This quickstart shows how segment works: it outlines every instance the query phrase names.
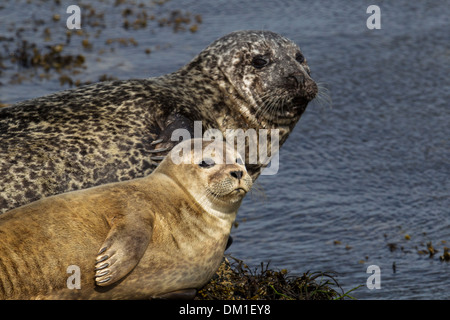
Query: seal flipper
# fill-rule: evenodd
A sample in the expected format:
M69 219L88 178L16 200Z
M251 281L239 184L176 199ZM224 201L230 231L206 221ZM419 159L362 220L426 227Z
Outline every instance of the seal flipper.
M137 214L131 214L114 218L114 222L96 257L95 272L95 281L97 285L102 286L110 285L119 280L129 273L138 263L144 254L151 239L153 219L149 220L143 219Z
M182 129L189 131L189 137L193 137L194 132L193 121L180 114L176 113L168 117L164 124L164 129L160 132L155 141L152 142L152 145L156 148L150 152L155 154L149 158L159 164L170 151L179 141L172 141L172 135L175 130Z

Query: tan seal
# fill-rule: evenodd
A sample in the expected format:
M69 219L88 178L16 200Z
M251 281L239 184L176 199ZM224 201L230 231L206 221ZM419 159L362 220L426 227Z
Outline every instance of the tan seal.
M0 216L0 299L141 299L182 295L194 296L195 290L209 281L221 263L233 221L244 196L251 188L252 180L245 167L241 158L232 147L221 141L209 142L198 138L179 143L149 176L124 182L113 183L49 197L9 211ZM78 289L73 287L79 275Z

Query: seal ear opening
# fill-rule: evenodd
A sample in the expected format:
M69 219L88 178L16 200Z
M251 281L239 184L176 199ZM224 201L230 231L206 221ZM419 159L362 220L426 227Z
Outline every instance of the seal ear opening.
M207 50L206 50L198 55L189 63L180 69L178 72L181 75L189 77L193 72L197 72L202 74L203 76L206 75L214 82L220 80L220 70L218 66L220 65L220 57L210 54L206 54Z

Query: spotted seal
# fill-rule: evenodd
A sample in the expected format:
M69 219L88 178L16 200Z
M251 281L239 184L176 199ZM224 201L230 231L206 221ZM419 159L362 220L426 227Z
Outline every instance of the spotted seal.
M51 196L9 211L0 216L0 299L140 299L186 295L195 295L195 290L209 281L221 263L231 227L243 198L252 186L252 180L245 167L242 159L232 146L222 142L194 139L179 143L149 176ZM66 284L70 275L66 271L69 266L78 266L80 271L80 289L69 289Z
M109 81L81 87L22 102L0 110L0 175L2 179L0 186L0 213L46 196L108 183L127 180L148 175L178 141L171 141L172 134L178 127L193 132L194 121L201 121L203 130L218 129L225 134L227 129L267 129L268 135L273 128L279 130L279 147L283 144L298 121L308 104L317 95L317 86L310 76L310 70L305 59L298 46L284 36L268 31L237 31L218 39L202 51L189 63L174 73L147 79ZM257 178L265 164L247 162L247 169L253 179Z

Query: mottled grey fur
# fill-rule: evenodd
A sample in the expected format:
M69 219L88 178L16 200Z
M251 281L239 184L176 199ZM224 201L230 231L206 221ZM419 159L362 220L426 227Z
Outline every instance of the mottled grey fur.
M188 64L176 72L156 78L103 82L77 88L22 102L7 108L0 109L0 213L47 196L112 182L128 180L149 175L175 143L170 140L172 130L179 128L185 128L192 132L193 121L202 121L203 130L214 128L222 130L255 128L280 129L280 147L285 141L307 106L317 93L317 86L309 75L309 69L297 46L288 39L269 31L237 31L215 41L198 55ZM260 172L261 164L254 164L246 167L255 180ZM268 65L255 67L254 57L263 57Z

